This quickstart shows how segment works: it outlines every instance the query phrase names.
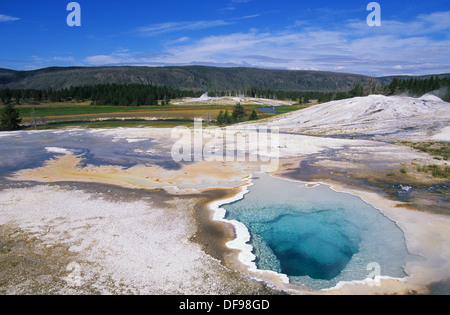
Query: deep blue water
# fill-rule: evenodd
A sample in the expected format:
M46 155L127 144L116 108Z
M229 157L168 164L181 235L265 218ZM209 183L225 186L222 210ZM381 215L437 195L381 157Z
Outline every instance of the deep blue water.
M339 210L320 210L312 213L302 213L286 215L281 215L272 221L263 223L267 226L258 232L272 250L280 262L282 272L294 277L309 276L315 279L331 280L339 275L359 249L360 238L358 228L345 220ZM286 209L277 209L282 213Z
M288 275L291 283L308 286L315 289L331 288L341 281L365 280L371 272L366 270L368 265L374 262L380 265L382 276L401 278L407 276L402 269L411 258L407 250L403 234L396 224L384 216L380 211L353 195L335 192L327 186L323 185L313 188L307 188L303 184L274 178L263 174L260 179L254 179L254 185L244 199L223 207L227 210L226 219L237 220L245 224L251 235L251 244L257 257L256 264L259 269L269 270Z

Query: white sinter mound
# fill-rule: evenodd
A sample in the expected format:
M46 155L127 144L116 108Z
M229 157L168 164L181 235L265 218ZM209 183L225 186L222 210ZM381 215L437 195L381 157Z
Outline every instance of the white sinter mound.
M330 102L311 107L303 110L297 111L273 118L269 123L270 126L279 126L281 131L322 135L381 135L387 137L401 138L420 137L429 137L442 132L444 128L450 126L450 104L435 96L427 94L420 98L415 98L403 96L390 96L374 95Z
M267 106L289 106L294 104L294 101L277 100L239 96L212 97L208 96L208 93L204 93L200 98L185 98L178 100L172 102L173 105L228 105L233 106L237 103L240 103L248 105L261 105L262 107Z

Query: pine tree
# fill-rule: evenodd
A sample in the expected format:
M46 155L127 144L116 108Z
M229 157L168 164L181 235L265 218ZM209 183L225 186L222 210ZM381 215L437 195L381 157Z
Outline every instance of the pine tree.
M219 125L219 126L224 124L224 115L223 111L220 111L216 119L216 124Z
M9 104L11 101L11 91L9 89L5 89L0 91L0 96L2 101L4 105Z
M364 96L364 87L358 83L357 83L355 87L349 92L349 94L351 97L355 97Z
M242 103L237 103L234 108L232 114L232 121L234 122L238 122L243 119L244 119L246 115L245 110L245 108L240 104Z
M259 118L255 110L253 110L249 118L249 121L254 121L259 119Z
M20 129L20 124L22 120L19 116L20 116L19 110L18 110L11 104L10 104L5 105L5 106L0 113L0 129L4 129L9 131L16 130Z
M227 109L224 114L224 124L231 124L233 122L232 118L229 114L228 109Z
M392 95L398 94L399 92L400 86L399 88L400 82L398 78L394 78L387 88L387 92L389 96Z

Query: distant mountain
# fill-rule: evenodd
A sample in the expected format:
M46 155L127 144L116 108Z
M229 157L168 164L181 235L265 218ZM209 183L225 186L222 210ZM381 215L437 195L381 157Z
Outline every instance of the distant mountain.
M362 85L368 84L371 80L380 84L380 80L361 75L329 72L306 71L275 70L252 68L224 68L201 66L146 67L124 67L73 67L65 68L57 67L47 68L31 71L17 71L5 69L0 69L0 88L21 89L55 89L68 88L72 86L78 86L111 83L123 84L128 83L149 84L183 90L206 91L236 91L256 87L267 90L290 91L316 91L337 92L350 90L358 83Z
M445 73L447 74L439 74L435 75L431 74L429 75L415 76L406 75L390 76L378 77L377 79L381 81L385 84L388 84L392 82L394 78L397 78L401 80L408 80L412 78L415 79L423 80L424 79L428 79L433 76L437 76L441 78L446 78L450 77L450 73Z

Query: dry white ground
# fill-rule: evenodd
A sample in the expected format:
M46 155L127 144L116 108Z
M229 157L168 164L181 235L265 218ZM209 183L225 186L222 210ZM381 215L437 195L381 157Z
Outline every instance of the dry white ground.
M163 207L155 205L151 199L131 202L106 200L103 196L57 186L44 186L30 188L8 189L0 192L0 284L0 294L169 294L228 294L257 292L262 287L258 284L245 279L225 267L216 259L206 254L199 244L189 241L196 232L194 213L195 200L170 201Z
M290 101L276 100L260 98L256 98L240 96L213 97L209 97L206 93L199 98L184 98L180 100L176 100L172 101L172 104L177 105L229 105L233 106L237 103L245 104L250 105L273 106L287 106L292 105L296 102Z

